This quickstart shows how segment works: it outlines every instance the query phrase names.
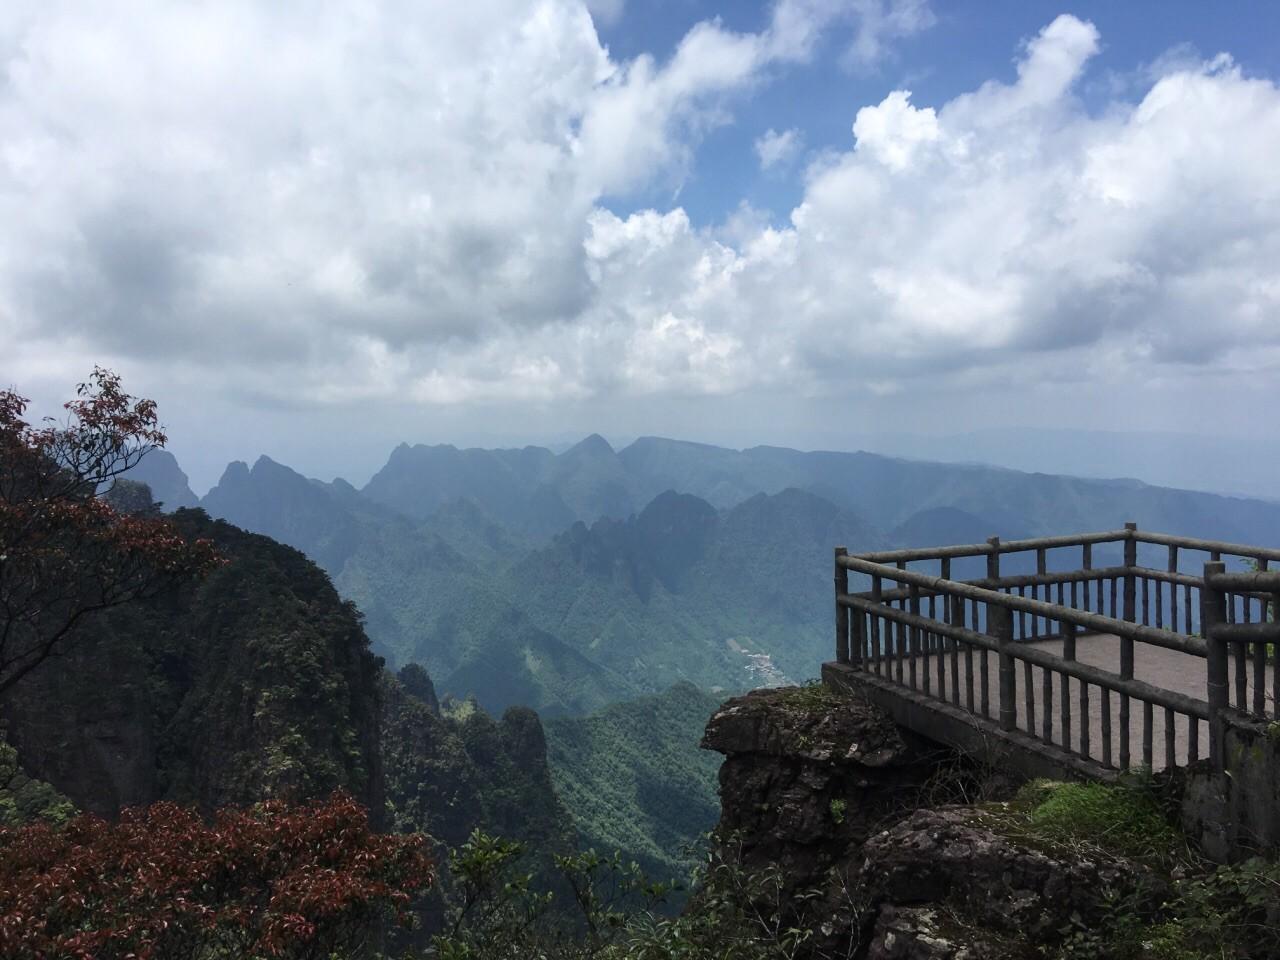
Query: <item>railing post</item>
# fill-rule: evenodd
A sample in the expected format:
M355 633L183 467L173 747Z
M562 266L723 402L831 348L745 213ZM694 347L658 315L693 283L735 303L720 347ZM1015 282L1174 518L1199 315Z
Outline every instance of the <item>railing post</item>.
M1204 564L1201 592L1201 630L1205 638L1207 651L1207 697L1209 708L1210 759L1215 770L1221 772L1224 768L1224 712L1228 705L1228 659L1227 642L1215 637L1215 626L1226 622L1226 593L1210 585L1214 576L1225 572L1225 563L1211 561Z
M1127 521L1124 526L1128 534L1124 542L1123 555L1124 565L1126 569L1123 602L1124 606L1123 615L1127 622L1136 622L1136 584L1134 570L1137 565L1137 523ZM1122 771L1130 767L1130 697L1125 693L1121 693L1119 705L1121 733L1120 764ZM1120 637L1120 676L1128 681L1134 678L1134 642L1131 636Z
M1123 525L1129 534L1124 541L1124 565L1126 569L1123 604L1123 619L1129 622L1136 622L1136 580L1135 569L1137 565L1137 541L1136 536L1137 524L1133 522L1127 522ZM1130 654L1132 649L1130 644Z
M1271 651L1273 659L1272 668L1272 683L1271 702L1273 719L1280 719L1280 644L1274 644ZM1270 604L1264 604L1262 615L1264 621L1274 622L1280 619L1280 591L1271 595ZM1264 681L1265 671L1264 675L1257 678L1255 682L1261 685Z
M841 566L840 559L848 554L847 547L837 546L834 550L835 629L836 633L836 662L841 663L850 663L850 624L852 611L839 601L848 594L848 570Z
M1013 624L1012 611L1002 605L987 603L988 634L998 643L999 653L999 713L1001 729L1009 731L1016 729L1016 688L1014 659L1010 648L1013 643Z
M988 538L987 543L992 548L987 557L987 579L991 581L997 581L1000 576L1000 538L996 536ZM990 589L998 589L994 582L990 585Z

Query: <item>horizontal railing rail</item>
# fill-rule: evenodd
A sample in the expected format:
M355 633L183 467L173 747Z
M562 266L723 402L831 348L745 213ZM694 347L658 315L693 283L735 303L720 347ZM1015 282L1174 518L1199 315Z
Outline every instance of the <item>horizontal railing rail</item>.
M912 585L941 594L950 594L1001 606L1010 610L1029 613L1055 622L1067 622L1096 633L1107 633L1203 657L1207 654L1204 641L1197 637L1187 636L1114 618L1077 610L1070 607L1008 594L966 581L953 581L865 561L859 557L843 556L837 562L842 568ZM1111 568L1122 573L1128 568Z
M1046 537L1009 541L927 548L916 548L874 552L857 554L862 559L885 563L904 561L973 557L1052 549L1089 544L1124 541L1129 538L1129 530L1121 530L1066 536Z
M835 550L837 661L984 717L1107 768L1127 769L1138 754L1150 766L1158 734L1164 741L1165 767L1198 760L1202 735L1207 735L1210 757L1220 766L1223 722L1231 710L1274 719L1280 698L1280 624L1280 571L1268 569L1280 550L1215 540L1149 533L1127 523L1122 530L939 547L850 553L842 547ZM1138 653L1148 647L1169 652L1143 654L1144 669L1176 668L1184 683L1205 693L1203 698L1134 676ZM1113 669L1079 660L1078 640L1099 636L1089 655L1119 658ZM1121 543L1123 563L1093 566L1093 546ZM1079 568L1049 569L1049 551L1080 548ZM1139 546L1167 547L1167 570L1139 564ZM955 561L985 557L985 576L952 577ZM1186 550L1209 554L1200 577L1185 570ZM1002 557L1034 552L1035 572L1026 572L1032 560L1016 561L1023 569L1001 571ZM1237 557L1253 569L1227 572L1222 557ZM870 580L871 588L850 592L851 573ZM909 569L912 563L930 563L938 573ZM1143 716L1135 725L1131 705L1136 702Z
M1131 531L1136 541L1156 545L1163 545L1217 554L1271 560L1280 560L1280 549L1262 547L1229 542L1140 531L1135 530Z

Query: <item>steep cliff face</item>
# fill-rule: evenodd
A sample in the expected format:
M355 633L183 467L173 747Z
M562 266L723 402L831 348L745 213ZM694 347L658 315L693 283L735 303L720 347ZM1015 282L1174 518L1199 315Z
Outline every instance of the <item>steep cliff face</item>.
M157 600L129 605L98 619L59 657L27 677L0 708L22 774L23 792L0 791L0 819L14 820L45 794L29 787L45 781L79 808L110 816L123 807L169 799L206 809L276 797L303 799L344 787L369 807L376 823L403 830L424 830L452 848L478 827L550 851L568 850L575 838L552 786L541 721L529 708L511 708L497 721L477 708L442 716L431 679L419 665L409 665L396 680L371 653L358 610L338 597L327 575L297 550L191 510L178 510L173 519L186 537L210 537L228 563L205 580Z
M379 740L378 661L371 654L356 609L340 600L325 574L298 551L209 518L200 510L179 510L173 518L186 537L210 537L230 562L201 582L154 601L130 605L98 619L60 656L29 676L2 706L11 741L27 773L54 786L81 808L110 815L123 806L170 798L207 808L277 796L307 797L344 787L376 811L383 807Z
M899 729L884 715L866 705L834 696L821 687L760 690L729 701L710 719L701 746L726 755L720 770L721 819L716 833L735 840L744 867L751 869L777 864L794 890L806 889L833 868L851 860L869 836L915 805L921 789L933 770L933 751L919 743L908 743Z
M1123 895L1134 912L1153 911L1168 887L1143 865L1091 846L1053 844L1020 830L1017 805L993 800L979 804L951 804L971 774L958 759L908 737L872 706L813 687L759 691L728 701L709 721L702 745L726 755L720 774L722 817L716 833L721 854L752 874L768 870L782 888L773 894L772 909L781 903L782 923L814 931L798 956L868 960L1017 960L1056 955L1065 937L1103 925L1113 895ZM941 768L955 771L950 787L937 776Z
M526 708L510 707L498 721L474 706L463 710L461 716L442 715L421 668L412 665L402 670L399 679L384 674L381 693L384 704L382 738L388 812L394 830L423 830L447 847L457 847L477 828L511 839L520 840L541 851L566 851L574 841L570 821L552 786L543 727L536 713Z

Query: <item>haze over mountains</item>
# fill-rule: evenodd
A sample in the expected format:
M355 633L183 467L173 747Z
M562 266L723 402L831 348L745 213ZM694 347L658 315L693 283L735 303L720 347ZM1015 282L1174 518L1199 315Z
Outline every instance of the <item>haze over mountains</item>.
M199 503L209 514L298 547L328 570L340 592L363 611L375 650L394 664L421 662L444 692L475 696L491 711L522 703L549 714L580 714L684 680L710 690L732 690L812 676L829 651L829 563L834 544L866 549L1115 528L1129 519L1148 529L1241 541L1272 542L1280 539L1280 504L1157 487L1130 480L1093 480L969 465L908 461L866 453L803 452L770 446L737 450L648 437L617 451L594 434L559 455L540 447L498 450L400 445L364 488L310 479L263 456L252 466L234 462ZM197 502L175 460L161 450L134 471L169 508Z

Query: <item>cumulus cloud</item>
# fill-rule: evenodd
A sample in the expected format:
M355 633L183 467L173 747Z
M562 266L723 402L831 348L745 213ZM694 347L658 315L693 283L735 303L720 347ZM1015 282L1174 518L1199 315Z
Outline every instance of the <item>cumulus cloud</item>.
M912 383L976 385L1068 376L1100 383L1181 376L1191 369L1273 369L1280 356L1280 302L1271 265L1280 254L1280 188L1267 159L1280 154L1280 92L1271 81L1248 78L1221 57L1164 74L1135 104L1116 103L1096 115L1085 111L1073 92L1099 45L1096 28L1072 17L1058 17L1025 46L1014 83L993 81L936 108L913 105L905 89L857 112L850 150L818 161L809 171L804 198L784 230L762 229L730 250L708 237L681 257L708 265L703 274L676 270L652 249L658 234L648 231L626 276L641 284L649 263L658 264L671 303L699 302L697 316L745 346L737 356L738 376L762 384L786 378L807 389L839 389L852 382L883 393ZM676 250L692 241L669 233L661 241ZM646 305L649 314L664 310L660 302Z
M802 136L799 130L794 128L779 132L771 128L753 142L761 170L768 170L788 164L797 154L801 146Z
M858 149L865 152L892 170L900 172L908 168L917 152L940 139L937 115L932 108L918 109L909 104L911 93L908 89L891 92L878 106L863 107L858 111L853 127Z
M1272 81L1245 76L1227 59L1171 65L1136 98L1090 113L1074 95L1101 41L1094 26L1068 15L1052 21L1020 50L1015 78L991 81L946 103L916 104L906 89L849 109L850 141L806 170L802 198L783 227L742 215L730 229L692 223L682 209L609 212L606 199L681 177L700 138L778 68L813 56L822 32L844 22L851 7L833 0L781 0L760 33L737 33L714 21L695 25L668 59L613 60L600 42L587 6L573 0L481 0L464 6L366 3L176 5L136 1L108 4L6 4L0 25L0 375L15 382L32 370L70 382L96 360L279 405L410 400L426 406L785 391L890 393L915 384L964 386L1071 375L1095 381L1176 376L1189 369L1274 371L1280 360L1280 184L1271 168L1280 151L1280 93ZM924 5L861 4L852 35L871 29L880 44L926 22ZM800 134L787 130L756 145L763 166L781 163Z
M198 7L134 0L94 7L44 1L5 5L0 21L0 201L0 331L6 343L42 341L50 353L80 342L104 357L141 357L156 365L218 365L245 390L293 379L294 390L330 398L333 362L341 359L355 392L398 391L397 370L428 377L436 360L590 317L600 297L583 251L590 215L601 198L681 175L701 134L726 118L725 98L750 88L770 65L803 60L836 7L810 0L781 0L762 33L738 34L710 21L694 25L668 60L612 61L596 35L591 15L608 16L621 5L562 0L494 0L428 9L410 2L229 3Z

